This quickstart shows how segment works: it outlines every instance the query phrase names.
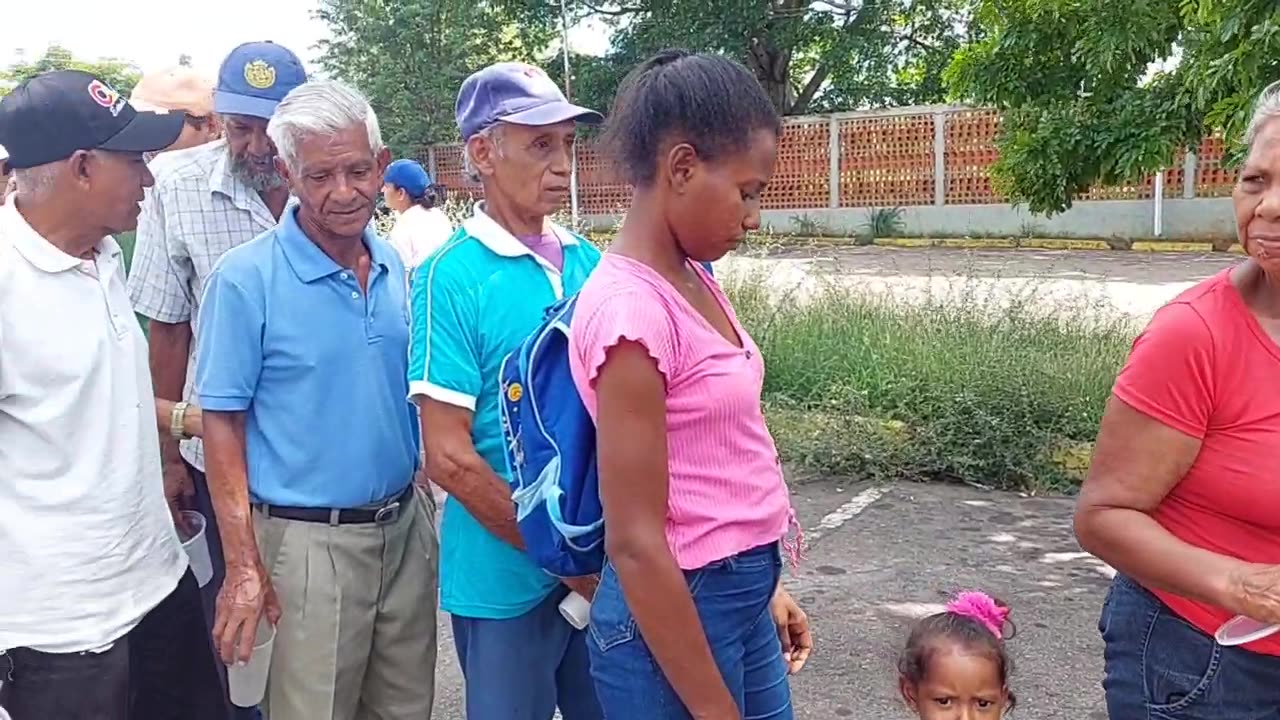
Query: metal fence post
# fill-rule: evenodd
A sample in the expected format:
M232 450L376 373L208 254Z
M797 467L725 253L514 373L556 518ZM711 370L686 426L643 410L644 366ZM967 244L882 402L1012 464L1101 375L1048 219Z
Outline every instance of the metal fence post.
M946 136L945 132L946 126L946 115L941 112L936 112L933 117L934 121L934 205L939 206L945 205L946 199L946 159L945 154Z
M1196 197L1196 192L1198 181L1197 175L1198 169L1198 159L1195 153L1190 151L1185 154L1183 169L1183 190L1182 197L1185 199L1192 199Z
M828 207L834 209L840 207L841 178L840 173L840 155L841 145L839 119L833 115L829 120L829 192Z

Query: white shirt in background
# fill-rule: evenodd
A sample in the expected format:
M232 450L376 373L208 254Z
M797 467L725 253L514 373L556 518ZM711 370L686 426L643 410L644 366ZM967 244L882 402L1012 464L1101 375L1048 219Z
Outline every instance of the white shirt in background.
M157 428L145 339L133 313L125 286L121 249L110 236L99 242L93 261L69 256L39 236L11 202L0 207L0 651L22 646L54 654L104 649L128 633L175 589L188 565L164 497Z
M453 225L442 209L436 208L428 210L419 205L413 205L398 216L388 238L391 245L396 249L410 274L432 253L445 244L454 231Z

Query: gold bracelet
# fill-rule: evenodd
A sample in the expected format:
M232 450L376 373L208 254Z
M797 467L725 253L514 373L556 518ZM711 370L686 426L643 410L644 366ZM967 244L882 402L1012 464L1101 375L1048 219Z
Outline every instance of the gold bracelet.
M190 403L185 401L181 401L174 404L170 416L170 425L169 430L172 437L181 440L189 439L190 437L185 431L184 427L185 423L185 415Z

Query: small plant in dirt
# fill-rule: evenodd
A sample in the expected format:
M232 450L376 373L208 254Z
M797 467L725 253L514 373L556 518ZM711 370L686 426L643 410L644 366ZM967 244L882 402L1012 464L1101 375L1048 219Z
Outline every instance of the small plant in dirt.
M868 242L858 244L868 244L875 239L900 236L903 232L904 223L902 218L904 211L900 206L890 208L874 208L868 211L867 220L858 238L869 238Z

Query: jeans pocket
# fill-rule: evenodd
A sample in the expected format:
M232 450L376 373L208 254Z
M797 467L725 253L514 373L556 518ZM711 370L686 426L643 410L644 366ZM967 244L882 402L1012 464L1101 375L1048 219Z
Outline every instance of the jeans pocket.
M1205 698L1212 688L1221 664L1223 649L1217 642L1180 618L1166 608L1156 614L1147 630L1142 654L1142 669L1146 690L1146 699L1149 711L1169 715L1184 711Z
M591 607L588 635L599 651L604 652L634 640L638 634L634 617L626 603L616 572L611 563L606 562Z

